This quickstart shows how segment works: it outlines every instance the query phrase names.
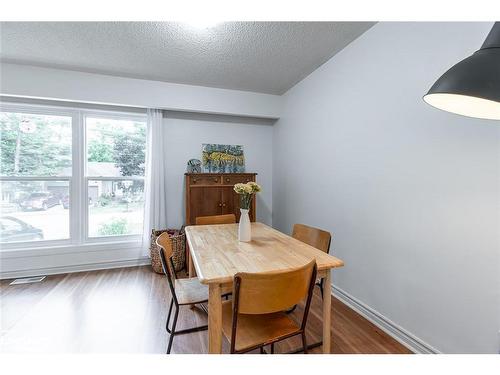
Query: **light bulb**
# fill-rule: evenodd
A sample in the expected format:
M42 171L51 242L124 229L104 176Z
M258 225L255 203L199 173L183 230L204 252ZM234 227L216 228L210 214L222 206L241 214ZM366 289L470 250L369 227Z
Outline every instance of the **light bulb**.
M185 23L189 26L196 29L209 29L214 27L218 25L220 22L216 20L204 18L200 18L202 19L197 19L185 21L184 23Z

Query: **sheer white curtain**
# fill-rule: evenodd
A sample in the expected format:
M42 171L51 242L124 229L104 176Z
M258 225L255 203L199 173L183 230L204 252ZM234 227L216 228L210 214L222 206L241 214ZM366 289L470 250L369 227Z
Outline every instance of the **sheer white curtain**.
M166 138L166 130L163 124L163 114L161 110L155 109L148 109L147 114L147 144L145 174L145 198L143 239L142 244L144 255L149 254L150 237L152 229L165 229L167 224L166 199L166 166L164 150Z

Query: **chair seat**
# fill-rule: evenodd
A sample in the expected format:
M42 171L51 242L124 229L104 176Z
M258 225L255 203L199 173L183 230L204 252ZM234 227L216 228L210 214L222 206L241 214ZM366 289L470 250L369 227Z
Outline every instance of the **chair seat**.
M240 351L245 350L260 344L271 341L298 331L300 327L282 311L277 313L256 315L242 314L238 316L235 350ZM232 330L232 301L224 301L222 305L222 328L225 336L230 342Z
M177 298L179 305L195 304L200 303L208 302L208 286L200 283L199 279L196 277L192 278L184 278L175 280L175 289ZM223 288L220 296L226 296L231 294L232 288Z
M175 290L177 298L179 305L193 304L200 303L208 301L208 287L200 282L198 278L184 278L180 279L175 279Z

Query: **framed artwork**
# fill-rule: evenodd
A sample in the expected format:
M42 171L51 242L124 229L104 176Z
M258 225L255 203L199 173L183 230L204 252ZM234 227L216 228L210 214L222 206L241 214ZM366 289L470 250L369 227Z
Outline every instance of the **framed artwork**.
M207 173L245 173L245 165L244 154L242 145L232 145L210 144L202 144L202 172Z

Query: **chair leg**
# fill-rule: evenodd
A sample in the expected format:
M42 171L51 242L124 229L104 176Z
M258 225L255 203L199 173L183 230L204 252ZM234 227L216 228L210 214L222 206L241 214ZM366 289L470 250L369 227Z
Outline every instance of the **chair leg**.
M272 343L271 346L271 354L274 354L274 343Z
M262 345L260 348L260 354L265 354L264 349L264 348Z
M168 326L169 326L170 319L173 305L173 298L172 298L170 303L169 310L166 323L166 329L169 334L171 333L171 331Z
M324 279L321 279L319 285L321 293L321 297L323 300L323 293L324 295L323 290L323 285Z
M170 335L169 340L167 351L167 354L170 354L172 345L173 344L173 340L176 333L175 331L176 327L179 310L179 309L176 305L176 310L174 314L174 318Z
M304 354L308 354L308 349L306 340L306 336L305 331L303 331L301 337L302 335L303 350Z

